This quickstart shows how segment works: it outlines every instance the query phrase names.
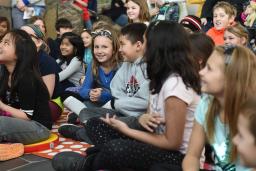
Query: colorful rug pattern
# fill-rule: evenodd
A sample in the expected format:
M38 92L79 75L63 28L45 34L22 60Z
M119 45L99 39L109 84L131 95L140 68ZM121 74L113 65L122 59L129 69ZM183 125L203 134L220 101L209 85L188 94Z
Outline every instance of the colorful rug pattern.
M42 151L34 152L32 154L42 157L50 159L52 159L54 155L55 155L60 152L69 151L78 152L76 153L84 154L85 150L92 145L89 144L84 142L75 141L71 139L62 137L60 134L58 134L58 129L62 124L67 123L67 112L64 112L59 119L53 126L52 131L54 133L59 135L59 144L51 149L46 150Z

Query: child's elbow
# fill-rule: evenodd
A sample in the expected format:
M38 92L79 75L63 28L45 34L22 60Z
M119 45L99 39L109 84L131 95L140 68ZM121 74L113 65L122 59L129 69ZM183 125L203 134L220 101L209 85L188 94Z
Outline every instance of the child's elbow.
M170 150L179 151L182 144L182 139L174 138L176 137L172 137L170 138L172 139L167 141L167 146L166 146L168 150Z

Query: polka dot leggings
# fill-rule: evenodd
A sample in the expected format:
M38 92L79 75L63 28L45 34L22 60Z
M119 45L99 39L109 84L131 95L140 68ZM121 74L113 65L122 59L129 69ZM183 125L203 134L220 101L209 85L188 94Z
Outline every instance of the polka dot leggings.
M167 163L175 165L181 165L182 160L184 155L177 151L170 151L164 150L148 144L131 139L123 135L108 125L98 118L93 118L88 120L86 125L86 129L89 137L96 146L100 146L100 150L95 156L92 166L94 170L105 169L122 169L127 168L137 170L149 170L150 166L156 163Z

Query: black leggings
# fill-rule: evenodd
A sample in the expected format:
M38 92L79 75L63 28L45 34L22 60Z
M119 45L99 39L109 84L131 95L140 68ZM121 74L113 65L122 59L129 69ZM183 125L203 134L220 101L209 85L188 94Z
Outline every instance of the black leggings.
M93 170L106 169L122 169L127 168L137 170L149 170L150 166L156 163L167 163L180 166L183 159L184 155L177 151L169 151L141 142L129 138L120 133L108 125L98 118L92 118L87 121L85 128L87 132L89 137L92 141L96 148L99 148L92 163Z

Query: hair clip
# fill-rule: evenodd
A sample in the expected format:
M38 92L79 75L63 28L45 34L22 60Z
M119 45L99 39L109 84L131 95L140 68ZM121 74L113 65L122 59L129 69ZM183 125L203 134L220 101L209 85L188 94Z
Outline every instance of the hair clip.
M230 64L231 62L232 54L234 50L236 47L235 45L225 45L224 48L225 61L224 61L226 65Z
M92 32L91 33L94 38L98 36L104 36L110 38L112 38L112 33L108 30L101 30Z

